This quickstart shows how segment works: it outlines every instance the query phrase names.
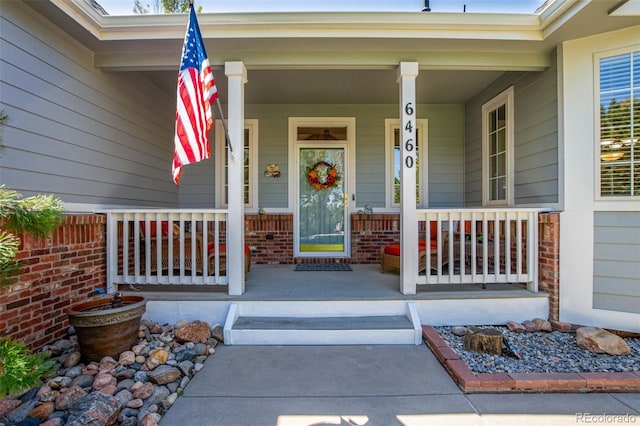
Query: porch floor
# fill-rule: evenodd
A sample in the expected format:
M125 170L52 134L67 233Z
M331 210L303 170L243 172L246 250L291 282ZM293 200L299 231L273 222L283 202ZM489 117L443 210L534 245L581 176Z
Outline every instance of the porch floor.
M194 300L210 300L223 301L227 300L250 301L294 301L299 300L312 301L351 300L416 300L506 298L548 297L544 292L534 293L527 290L523 284L488 284L486 290L479 284L418 285L417 295L402 295L399 290L399 274L392 272L381 273L379 265L352 264L352 271L294 271L295 265L286 265L252 265L251 272L246 276L245 293L241 296L228 296L226 286L139 285L139 293L152 300L171 300L175 301ZM121 286L120 290L128 292L128 286Z

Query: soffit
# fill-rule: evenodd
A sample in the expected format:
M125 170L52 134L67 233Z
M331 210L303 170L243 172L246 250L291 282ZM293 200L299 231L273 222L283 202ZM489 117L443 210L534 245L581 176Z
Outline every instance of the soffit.
M556 0L553 7L538 15L503 15L415 13L332 13L204 14L197 16L223 100L226 82L222 68L225 61L243 60L249 71L246 93L247 103L395 103L398 97L395 71L400 61L418 61L420 68L417 84L417 101L425 103L463 103L506 71L522 71L541 70L548 66L555 47L563 41L639 24L637 16L612 17L607 13L622 3L618 0ZM173 95L186 23L186 15L104 16L86 8L81 0L23 0L29 5L93 52L96 67L119 72L142 72L168 94Z
M610 13L627 4L638 4L636 0L592 0L588 2L575 2L575 7L567 10L558 17L553 22L543 23L545 43L554 46L566 41L609 32L640 25L640 8L637 8L635 15L629 13L618 17Z

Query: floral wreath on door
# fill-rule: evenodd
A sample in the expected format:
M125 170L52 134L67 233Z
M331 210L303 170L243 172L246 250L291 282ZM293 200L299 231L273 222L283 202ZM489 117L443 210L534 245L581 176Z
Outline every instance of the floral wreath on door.
M332 164L325 161L319 161L308 169L307 176L308 183L317 190L325 190L337 186L341 178L336 169L335 165Z

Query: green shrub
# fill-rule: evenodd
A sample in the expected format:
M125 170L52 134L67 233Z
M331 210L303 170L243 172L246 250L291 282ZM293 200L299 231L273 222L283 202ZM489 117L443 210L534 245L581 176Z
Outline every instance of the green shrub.
M0 337L0 397L15 394L29 389L35 386L42 384L42 379L53 372L54 362L46 359L46 355L41 353L34 354L21 342L15 340L9 337Z
M61 201L50 195L40 195L24 198L15 191L0 185L0 244L0 288L13 283L13 279L21 266L15 260L19 242L14 233L28 232L36 236L43 237L47 235L59 226L64 218L64 208Z

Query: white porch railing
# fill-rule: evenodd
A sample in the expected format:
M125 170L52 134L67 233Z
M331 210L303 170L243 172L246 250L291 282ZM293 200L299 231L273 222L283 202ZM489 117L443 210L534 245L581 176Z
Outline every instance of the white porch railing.
M424 271L419 272L417 284L496 283L525 283L530 291L537 291L538 233L538 209L507 208L503 209L470 209L417 210L419 239L427 241L425 245L424 260L421 264Z
M107 216L107 281L110 293L120 284L140 285L153 284L209 285L228 284L226 248L226 234L227 210L185 210L151 209L149 210L110 210L105 212Z
M201 285L228 285L226 246L227 210L212 210L151 209L147 210L110 210L105 212L107 216L107 281L111 293L120 284L142 285L150 284ZM512 283L526 283L529 290L537 292L538 232L538 209L459 209L430 209L417 211L419 239L428 242L421 251L420 271L417 276L417 284Z

